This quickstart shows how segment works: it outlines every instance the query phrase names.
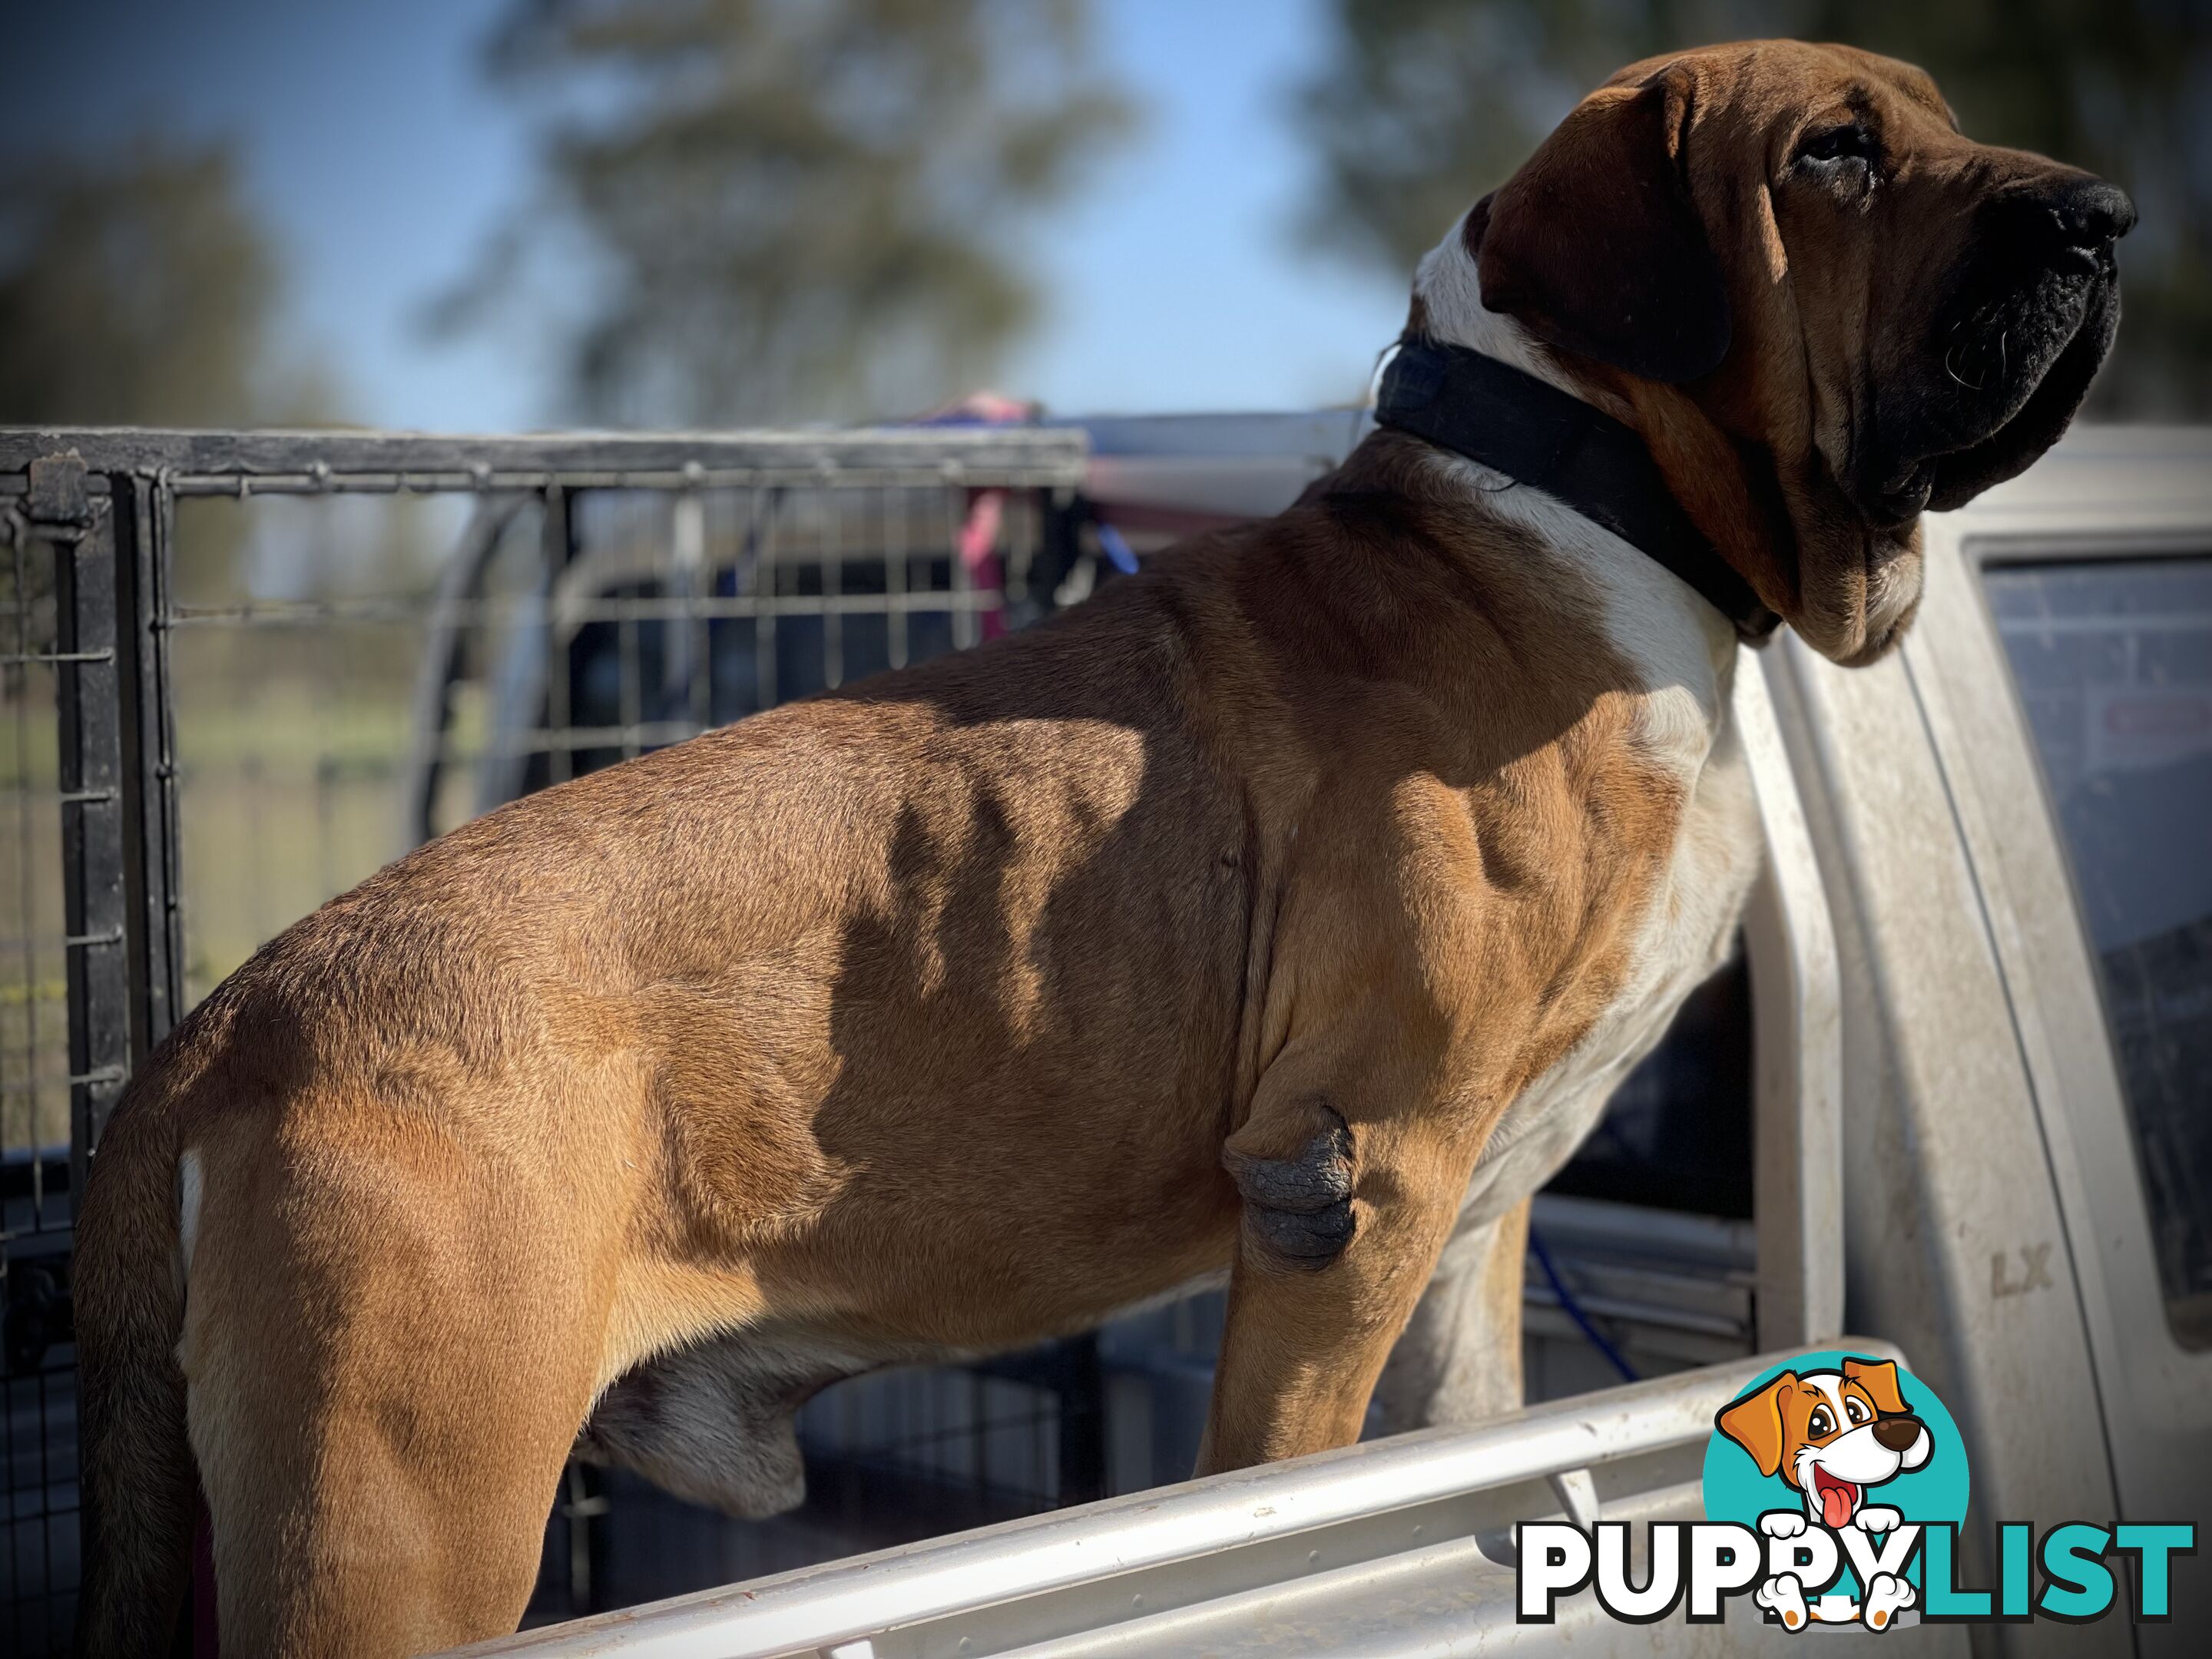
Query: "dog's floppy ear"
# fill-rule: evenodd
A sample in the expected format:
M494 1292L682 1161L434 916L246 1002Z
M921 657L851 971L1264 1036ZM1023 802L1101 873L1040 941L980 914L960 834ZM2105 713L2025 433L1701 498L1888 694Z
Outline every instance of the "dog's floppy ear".
M1783 1407L1796 1389L1799 1380L1795 1372L1784 1371L1756 1393L1739 1400L1722 1410L1716 1420L1717 1430L1749 1452L1763 1475L1773 1476L1782 1467L1786 1437L1783 1416Z
M1718 367L1729 348L1732 324L1723 277L1691 199L1680 149L1691 106L1692 82L1687 70L1670 67L1640 85L1603 88L1578 106L1508 181L1471 213L1463 234L1474 257L1485 307L1512 315L1541 339L1646 378L1671 383L1697 379Z
M1891 1362L1870 1362L1845 1358L1842 1367L1846 1381L1856 1381L1864 1389L1880 1413L1886 1415L1904 1414L1907 1409L1900 1393L1896 1365Z

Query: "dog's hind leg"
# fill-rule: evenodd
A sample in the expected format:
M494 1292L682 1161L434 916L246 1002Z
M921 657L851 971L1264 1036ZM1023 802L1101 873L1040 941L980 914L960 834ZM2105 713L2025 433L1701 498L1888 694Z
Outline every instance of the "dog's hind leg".
M520 1156L462 1151L434 1124L359 1114L278 1145L244 1136L204 1146L205 1188L181 1342L191 1440L212 1519L220 1644L225 1657L412 1655L513 1631L529 1596L558 1476L591 1395L614 1273L596 1260L574 1188Z

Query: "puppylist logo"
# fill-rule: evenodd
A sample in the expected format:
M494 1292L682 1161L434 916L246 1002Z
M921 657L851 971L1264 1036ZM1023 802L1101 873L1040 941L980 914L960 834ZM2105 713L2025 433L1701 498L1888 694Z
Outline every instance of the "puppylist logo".
M1762 1379L1720 1413L1707 1454L1704 1486L1708 1516L1753 1525L1765 1545L1765 1572L1753 1594L1770 1618L1795 1631L1816 1622L1887 1629L1921 1601L1921 1546L1931 1524L1953 1535L1965 1519L1968 1489L1966 1458L1955 1424L1934 1395L1890 1363L1840 1355L1810 1357Z
M1705 1523L1650 1522L1643 1583L1632 1582L1629 1523L1529 1522L1520 1528L1516 1574L1520 1623L1553 1623L1560 1597L1591 1588L1603 1613L1623 1622L1653 1622L1681 1608L1690 1623L1720 1622L1730 1598L1749 1595L1767 1622L1796 1632L1819 1625L1880 1632L1917 1622L2089 1621L2124 1605L2137 1621L2167 1618L2174 1562L2196 1553L2194 1525L2063 1522L2043 1528L2010 1521L1997 1527L1998 1583L1986 1590L1959 1583L1958 1541L1968 1508L1968 1464L1957 1425L1930 1389L1891 1362L1830 1351L1804 1355L1765 1373L1717 1413L1704 1468Z

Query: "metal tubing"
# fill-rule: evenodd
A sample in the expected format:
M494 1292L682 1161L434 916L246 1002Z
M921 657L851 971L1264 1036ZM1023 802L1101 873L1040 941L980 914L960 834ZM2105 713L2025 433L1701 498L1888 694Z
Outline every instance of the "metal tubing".
M1066 428L912 428L637 434L579 433L494 437L390 433L173 431L122 428L42 430L0 427L0 473L19 473L35 460L74 450L90 472L167 477L178 494L486 489L535 491L559 483L579 488L751 486L774 483L834 489L845 471L862 472L864 484L880 488L896 472L918 484L1046 485L1080 483L1088 446L1083 433Z
M472 514L457 547L445 560L431 604L428 629L412 699L410 728L414 748L408 771L409 788L403 815L404 845L413 847L434 837L436 800L446 757L441 742L448 715L447 695L459 662L469 623L465 614L482 605L471 605L471 596L479 591L486 568L528 498L502 495L482 501ZM394 618L412 621L418 613L415 606L391 607ZM502 620L519 614L521 605L499 607Z
M31 466L30 534L51 548L55 572L58 781L60 785L70 1097L70 1186L72 1206L81 1201L90 1153L119 1095L131 1056L132 1013L123 698L118 652L115 499L88 493L84 465L74 458L53 458Z
M1423 1431L1130 1496L457 1650L469 1656L624 1656L626 1659L761 1659L873 1638L899 1626L1232 1550L1476 1492L1601 1465L1705 1438L1717 1410L1787 1354L1770 1354L1528 1409L1470 1429ZM1851 1342L1854 1352L1900 1359L1887 1344Z
M184 945L179 880L179 816L176 783L173 691L168 661L169 580L174 538L173 497L164 479L111 479L111 499L118 503L117 553L118 623L128 623L131 644L119 653L126 791L131 797L128 848L132 909L139 923L131 953L134 1063L144 1060L185 1011Z
M1844 1289L1841 1135L1842 1063L1841 982L1832 922L1778 720L1771 669L1796 642L1783 641L1765 653L1739 652L1733 709L1753 778L1767 855L1745 917L1745 935L1752 964L1754 1081L1754 1205L1758 1232L1756 1322L1759 1346L1770 1349L1816 1346L1843 1329Z

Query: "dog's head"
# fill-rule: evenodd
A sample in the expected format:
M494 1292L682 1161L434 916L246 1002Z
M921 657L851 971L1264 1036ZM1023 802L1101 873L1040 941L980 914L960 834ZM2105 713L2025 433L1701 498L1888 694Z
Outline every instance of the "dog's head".
M1804 1494L1809 1512L1832 1529L1850 1523L1863 1504L1866 1489L1928 1462L1933 1438L1902 1399L1894 1364L1846 1358L1838 1371L1784 1372L1759 1389L1724 1408L1716 1421L1719 1431L1749 1452L1765 1476L1778 1474Z
M1446 258L1479 279L1479 306L1518 322L1577 383L1640 428L1684 505L1763 597L1816 648L1840 662L1869 661L1891 646L1918 603L1920 513L1958 506L2036 459L2063 432L2110 345L2119 312L2113 245L2136 216L2122 191L2075 167L1965 138L1929 76L1913 66L1850 48L1771 40L1702 49L1633 64L1583 101L1510 180L1479 205L1424 267L1415 324L1482 346L1477 319L1449 315L1455 291Z

